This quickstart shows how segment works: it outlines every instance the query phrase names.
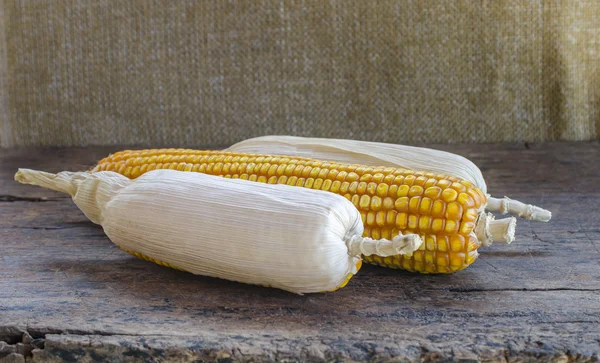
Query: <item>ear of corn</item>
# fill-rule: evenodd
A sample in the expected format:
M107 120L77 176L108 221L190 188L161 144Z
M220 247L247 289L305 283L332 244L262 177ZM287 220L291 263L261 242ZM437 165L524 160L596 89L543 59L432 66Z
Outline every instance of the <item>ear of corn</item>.
M425 240L419 250L411 255L377 256L365 256L366 261L383 266L427 273L447 273L463 269L472 263L477 257L477 250L483 242L494 240L504 240L506 236L497 234L503 228L488 228L492 225L503 226L506 221L494 221L482 211L486 202L486 195L470 182L444 175L390 167L371 167L362 165L337 163L299 157L241 154L227 152L180 149L154 149L150 150L127 150L113 154L98 163L93 172L114 171L129 178L136 178L151 170L164 169L204 173L234 179L240 179L271 184L282 184L326 191L345 196L359 211L364 227L364 235L376 239L389 239L401 233L418 234Z
M480 169L472 162L462 156L438 150L401 145L353 140L314 138L308 138L289 136L272 135L254 138L242 141L229 147L226 151L241 153L290 155L350 163L356 163L374 166L384 165L394 167L428 171L438 174L448 174L469 181L479 188L483 193L487 193L487 187ZM488 195L486 209L491 211L514 215L530 220L548 222L551 218L551 212L533 205L529 205L507 197L497 198Z
M85 172L53 174L21 168L15 176L18 182L42 186L69 194L77 205L93 222L101 224L108 237L120 248L138 257L161 265L208 276L284 289L298 294L334 290L344 286L361 266L360 254L387 256L414 252L423 241L416 235L400 235L390 239L373 239L361 237L363 229L359 213L351 202L335 194L280 185L270 185L225 179L198 173L184 173L168 170L150 172L135 180L130 180L114 172L89 173Z

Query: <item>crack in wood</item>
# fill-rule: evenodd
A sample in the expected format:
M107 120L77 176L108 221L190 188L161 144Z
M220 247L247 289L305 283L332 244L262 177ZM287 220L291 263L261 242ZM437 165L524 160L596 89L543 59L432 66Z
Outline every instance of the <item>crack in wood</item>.
M70 197L28 197L9 195L0 195L0 202L17 202L21 201L30 202L41 202L58 201L68 199L70 199Z
M489 289L481 288L451 288L447 290L450 292L459 292L463 293L478 292L500 292L504 291L525 292L540 292L563 291L570 291L593 292L600 292L600 289L589 289L581 288L583 289L575 288L493 288Z

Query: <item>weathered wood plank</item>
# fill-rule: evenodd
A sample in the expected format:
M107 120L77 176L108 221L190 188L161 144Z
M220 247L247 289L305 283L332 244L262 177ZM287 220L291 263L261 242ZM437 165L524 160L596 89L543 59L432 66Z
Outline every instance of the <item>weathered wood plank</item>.
M480 250L482 256L467 270L451 275L420 275L370 266L365 266L346 288L333 293L296 296L285 292L188 274L140 261L117 249L103 234L101 227L91 224L69 199L39 188L17 185L11 177L18 166L39 168L52 171L83 169L108 152L108 148L40 150L9 150L0 156L0 194L14 196L16 200L0 202L0 340L16 345L24 332L45 340L45 347L34 351L35 360L103 357L110 360L120 353L136 358L207 359L224 358L265 360L282 359L327 359L378 360L401 356L410 361L450 359L547 361L551 359L591 361L600 359L600 220L597 209L600 204L600 148L598 143L561 143L531 146L444 146L475 159L483 168L491 191L518 197L552 210L555 216L549 224L518 221L516 242ZM37 201L46 196L50 201Z

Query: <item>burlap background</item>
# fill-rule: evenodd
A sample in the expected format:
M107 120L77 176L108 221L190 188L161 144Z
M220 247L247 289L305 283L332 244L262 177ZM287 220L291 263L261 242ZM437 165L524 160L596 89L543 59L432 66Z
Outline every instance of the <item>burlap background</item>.
M83 1L2 0L0 19L0 146L108 144L185 145L228 144L249 137L273 133L362 139L417 144L423 142L488 142L596 139L600 136L600 0L526 1L518 0L470 1L413 0L409 1L264 0L146 1L95 0Z

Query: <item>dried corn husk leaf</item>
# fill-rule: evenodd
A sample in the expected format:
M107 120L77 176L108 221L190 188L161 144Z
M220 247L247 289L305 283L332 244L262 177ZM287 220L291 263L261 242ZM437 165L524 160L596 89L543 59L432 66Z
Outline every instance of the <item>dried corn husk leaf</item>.
M362 237L363 227L359 213L351 202L336 194L281 185L271 185L240 180L231 180L198 173L188 173L169 170L152 171L134 180L113 172L65 172L53 174L21 168L14 178L21 183L32 184L68 193L90 220L101 225L109 238L122 249L139 256L193 273L247 283L274 287L297 293L308 293L334 290L344 285L360 266L360 254L385 256L410 253L419 248L422 241L417 235L398 236L391 240L374 240Z

